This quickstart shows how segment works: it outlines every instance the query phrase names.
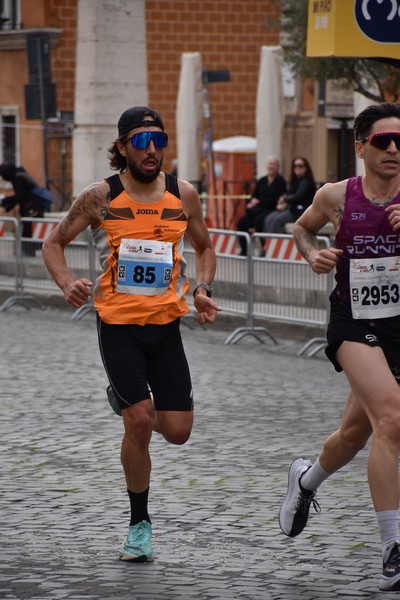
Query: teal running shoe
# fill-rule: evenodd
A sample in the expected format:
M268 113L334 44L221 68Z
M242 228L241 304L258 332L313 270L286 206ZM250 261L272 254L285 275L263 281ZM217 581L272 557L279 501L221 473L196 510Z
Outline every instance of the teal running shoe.
M123 546L120 556L120 559L125 561L140 562L149 562L153 560L153 553L151 541L152 537L152 525L147 521L142 521L132 526L129 526L128 534Z
M111 385L110 384L107 388L107 395L109 403L114 412L119 416L123 416L121 414L121 410L118 403Z

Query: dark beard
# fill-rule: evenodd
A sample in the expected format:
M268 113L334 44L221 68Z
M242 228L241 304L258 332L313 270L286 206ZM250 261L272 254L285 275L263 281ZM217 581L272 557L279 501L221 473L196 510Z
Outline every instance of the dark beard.
M156 180L161 170L162 160L161 160L159 165L157 169L152 172L148 172L144 173L133 163L131 164L127 164L127 168L133 178L137 181L141 183L147 184L151 183Z

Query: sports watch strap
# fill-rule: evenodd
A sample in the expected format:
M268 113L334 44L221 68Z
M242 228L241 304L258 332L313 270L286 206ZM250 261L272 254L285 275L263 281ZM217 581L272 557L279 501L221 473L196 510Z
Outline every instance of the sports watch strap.
M208 284L202 283L198 283L194 289L193 292L193 298L198 288L202 288L206 290L206 293L207 297L211 298L212 296L212 288Z

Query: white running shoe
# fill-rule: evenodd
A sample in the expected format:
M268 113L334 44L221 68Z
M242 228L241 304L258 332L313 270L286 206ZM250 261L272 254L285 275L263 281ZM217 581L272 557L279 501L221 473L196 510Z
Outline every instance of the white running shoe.
M312 491L308 492L302 489L299 482L301 477L312 465L311 461L300 458L293 462L289 469L288 480L288 488L286 496L282 504L279 514L279 524L281 529L284 534L290 537L294 537L300 534L306 526L308 518L311 502L316 512L320 512L320 508L318 504L314 499L316 492Z
M384 553L382 577L379 582L379 589L382 591L396 591L400 590L400 542L398 540L386 548L386 552Z

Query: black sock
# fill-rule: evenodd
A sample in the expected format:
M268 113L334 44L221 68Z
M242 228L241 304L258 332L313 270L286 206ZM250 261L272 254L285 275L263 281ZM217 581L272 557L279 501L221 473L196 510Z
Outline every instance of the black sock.
M143 492L139 493L130 492L132 491L127 490L129 495L131 510L131 515L130 526L134 525L142 521L147 521L151 523L147 508L148 500L149 488Z

